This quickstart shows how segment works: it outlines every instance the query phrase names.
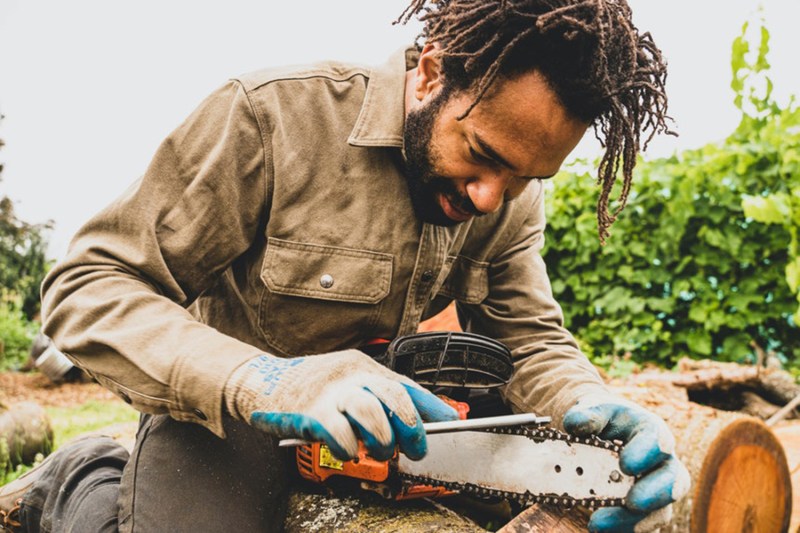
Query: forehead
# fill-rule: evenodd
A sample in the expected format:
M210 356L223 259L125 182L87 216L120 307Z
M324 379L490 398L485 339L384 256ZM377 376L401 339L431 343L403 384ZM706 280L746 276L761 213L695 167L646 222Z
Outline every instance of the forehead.
M570 115L560 102L556 94L544 77L535 70L510 79L498 79L479 103L462 122L467 135L477 134L482 139L507 155L509 159L525 168L531 168L538 159L541 165L543 157L550 164L558 167L572 150L585 132L588 125ZM473 96L463 95L468 106Z

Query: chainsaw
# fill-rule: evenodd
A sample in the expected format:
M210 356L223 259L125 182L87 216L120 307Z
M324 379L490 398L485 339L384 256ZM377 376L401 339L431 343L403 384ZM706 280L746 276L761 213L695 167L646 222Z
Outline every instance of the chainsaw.
M396 500L464 494L485 498L503 498L523 506L539 503L555 504L567 508L578 505L591 509L620 505L636 479L621 472L619 466L620 442L603 440L597 437L579 438L550 427L551 418L532 414L483 416L497 413L502 402L495 390L508 382L513 371L511 353L503 344L483 336L462 332L431 332L400 337L392 341L374 342L362 349L379 362L438 394L459 413L460 421L424 423L429 451L422 460L414 461L397 452L387 462L371 458L362 443L355 458L348 461L337 460L325 444L292 439L281 440L280 446L296 446L296 461L301 477L317 483L325 483L332 478L356 479L362 488Z

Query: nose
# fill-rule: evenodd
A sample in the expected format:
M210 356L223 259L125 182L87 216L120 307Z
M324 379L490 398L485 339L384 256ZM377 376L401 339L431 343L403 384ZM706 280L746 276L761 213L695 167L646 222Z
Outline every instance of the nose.
M490 173L492 174L484 174L470 181L466 185L466 192L472 202L477 209L483 213L491 213L497 211L503 204L509 184L509 178L498 174Z

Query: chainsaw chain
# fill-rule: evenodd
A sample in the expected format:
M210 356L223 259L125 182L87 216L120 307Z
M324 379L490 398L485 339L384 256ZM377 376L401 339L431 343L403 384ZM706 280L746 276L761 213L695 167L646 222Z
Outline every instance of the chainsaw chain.
M603 507L618 507L624 505L624 498L574 498L567 495L547 494L534 494L528 491L523 494L484 487L470 483L466 483L443 481L405 473L398 472L403 484L416 485L421 484L442 487L448 490L484 498L489 497L507 499L515 502L524 507L536 504L546 504L555 505L565 509L570 509L576 506L582 506L592 510ZM622 447L622 443L618 441L607 441L596 436L582 437L577 437L550 427L520 427L515 428L493 428L482 430L487 432L516 435L524 435L535 442L539 443L547 440L554 441L564 441L571 444L578 444L591 446L608 450L618 455Z

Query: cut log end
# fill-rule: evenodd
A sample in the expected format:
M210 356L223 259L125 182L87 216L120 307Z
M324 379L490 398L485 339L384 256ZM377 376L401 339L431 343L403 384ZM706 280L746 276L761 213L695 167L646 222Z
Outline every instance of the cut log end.
M788 530L790 520L791 498L791 480L784 451L780 443L763 423L755 419L743 418L735 421L723 429L711 445L706 455L699 475L696 480L693 493L691 531L696 532L722 533L731 531L777 533Z

